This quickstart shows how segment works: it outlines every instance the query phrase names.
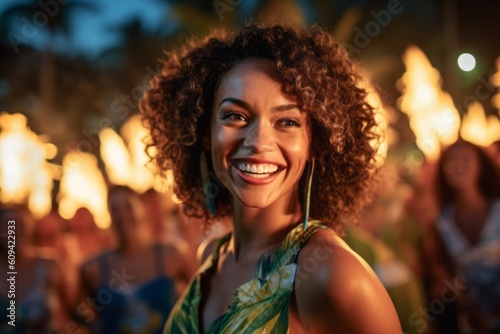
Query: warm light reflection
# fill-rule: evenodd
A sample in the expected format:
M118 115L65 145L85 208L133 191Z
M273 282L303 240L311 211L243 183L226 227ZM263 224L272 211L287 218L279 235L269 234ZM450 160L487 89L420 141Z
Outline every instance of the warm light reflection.
M449 94L442 91L440 82L441 78L439 73L431 64L423 52L415 46L409 46L403 56L403 60L406 70L402 77L397 84L402 95L398 101L398 105L401 110L408 115L411 127L416 137L416 144L428 160L433 161L438 158L441 150L441 146L451 144L457 140L460 124L460 117Z
M376 134L380 136L380 141L372 140L370 144L374 147L377 147L377 154L375 159L377 167L381 167L384 163L386 158L389 145L394 142L394 134L389 127L390 115L389 110L385 107L379 94L370 81L368 73L363 73L362 78L362 82L359 83L359 86L367 91L367 102L375 109L375 119L377 126L375 130Z
M132 174L131 168L130 157L129 153L122 138L111 128L103 128L99 134L100 144L100 154L104 163L106 173L111 183L117 185L127 185Z
M467 114L463 117L461 129L460 133L462 138L475 144L486 147L490 145L497 140L500 140L500 121L496 116L492 115L486 117L483 106L479 102L475 101L468 106Z
M144 141L149 132L142 124L141 119L139 115L134 115L127 120L123 125L121 129L121 138L114 130L107 128L102 130L99 136L101 143L100 151L110 182L114 184L126 185L140 193L152 188L161 192L168 192L168 188L174 180L167 178L163 179L158 175L155 164L151 162L149 157L146 153L146 145Z
M28 128L26 116L20 114L0 113L0 203L14 203L27 204L29 209L36 218L40 218L49 212L51 208L51 195L53 184L50 166L46 159L52 159L58 153L55 145L44 142L48 139L42 136L38 136Z
M63 158L63 173L60 184L60 191L58 195L59 205L59 214L66 219L70 219L75 213L78 208L85 207L91 211L95 219L97 227L106 228L110 226L110 219L107 207L107 187L103 176L97 164L97 158L93 155L88 153L77 151L70 151Z
M121 134L127 144L131 159L131 169L133 176L130 181L129 186L139 192L143 192L155 186L155 177L156 171L154 163L149 163L150 159L146 152L145 138L149 135L149 131L142 124L140 115L134 115L127 120L123 125L121 129Z

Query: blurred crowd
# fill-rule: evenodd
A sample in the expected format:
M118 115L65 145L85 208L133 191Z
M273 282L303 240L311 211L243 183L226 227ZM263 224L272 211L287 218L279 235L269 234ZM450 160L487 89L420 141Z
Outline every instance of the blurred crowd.
M18 204L3 204L0 210L1 244L0 271L8 272L8 221L15 221L16 311L16 327L9 326L5 317L0 320L0 333L160 333L171 308L184 289L199 264L197 252L203 242L230 232L231 221L218 221L208 228L198 219L185 217L180 204L173 203L168 196L151 189L141 194L126 186L112 186L108 192L108 207L112 223L109 229L98 228L91 212L82 206L69 221L61 218L55 209L41 219L35 220L26 207ZM349 245L372 266L393 299L405 333L500 333L500 141L485 149L460 139L444 150L436 163L423 163L413 177L402 177L397 164L387 164L381 171L380 189L373 203L365 209L359 224L348 224L344 236ZM5 310L9 305L7 295L9 287L2 282L0 294L0 307Z

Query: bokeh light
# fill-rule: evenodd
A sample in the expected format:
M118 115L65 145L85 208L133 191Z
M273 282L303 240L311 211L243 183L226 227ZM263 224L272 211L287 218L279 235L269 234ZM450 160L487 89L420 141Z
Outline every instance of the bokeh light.
M476 64L476 60L474 56L472 54L468 53L462 53L458 58L457 62L461 70L467 72L471 71L475 68Z

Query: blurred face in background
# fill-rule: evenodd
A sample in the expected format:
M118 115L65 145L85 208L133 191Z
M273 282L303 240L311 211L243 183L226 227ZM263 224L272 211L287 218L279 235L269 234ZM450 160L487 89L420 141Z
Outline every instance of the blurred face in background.
M0 214L0 230L1 246L2 252L7 252L8 248L8 244L9 226L15 226L15 230L11 228L16 234L10 234L15 236L15 244L16 248L23 247L27 245L32 245L34 233L34 221L28 212L24 212L20 210L12 208L4 209ZM14 221L16 224L9 224L8 221ZM10 240L14 241L12 238Z
M465 192L478 187L478 182L480 170L480 161L477 153L473 148L466 145L458 145L458 146L451 148L447 155L443 164L443 170L446 182L454 190L458 192Z
M145 232L147 236L146 227L144 223L144 209L139 196L127 191L119 189L114 192L109 199L109 209L113 227L122 241L131 242L139 237L143 239Z

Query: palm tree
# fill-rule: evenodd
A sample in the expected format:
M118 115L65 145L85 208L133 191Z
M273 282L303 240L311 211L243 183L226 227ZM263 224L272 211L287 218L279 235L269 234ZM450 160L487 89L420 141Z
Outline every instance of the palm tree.
M30 39L40 37L40 31L45 31L48 35L48 39L42 52L39 78L40 110L44 112L51 112L53 107L55 84L54 48L55 38L59 32L66 36L70 35L70 20L77 11L84 10L96 11L98 9L94 5L81 1L72 1L65 4L60 4L56 1L50 2L42 2L35 0L31 0L27 3L14 4L3 12L0 16L0 21L11 23L15 28L15 23L21 21L22 25L17 34L11 31L8 35L11 45L15 52L19 53L19 45L22 43L29 43Z

